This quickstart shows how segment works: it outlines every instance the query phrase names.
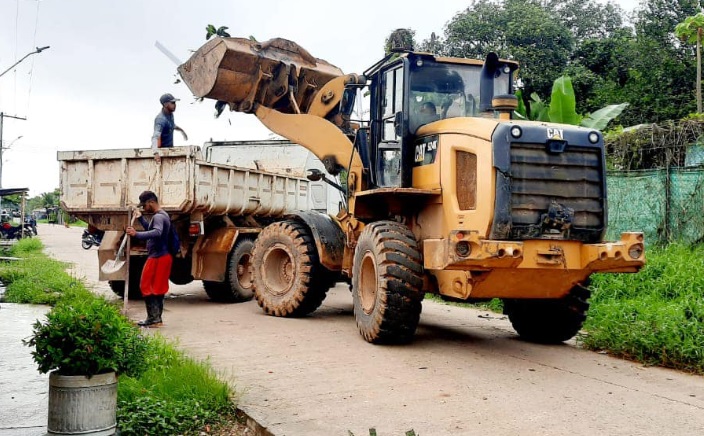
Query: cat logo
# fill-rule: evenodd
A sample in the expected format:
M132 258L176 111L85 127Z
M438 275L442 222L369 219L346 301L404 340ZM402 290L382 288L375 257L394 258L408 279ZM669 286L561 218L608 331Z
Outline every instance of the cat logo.
M415 163L424 163L426 157L426 153L430 153L433 158L430 162L426 162L431 164L434 159L435 152L437 149L438 141L436 139L428 142L422 143L417 144L415 148Z
M547 128L547 138L550 139L557 139L562 140L564 139L563 130L564 129L552 128Z

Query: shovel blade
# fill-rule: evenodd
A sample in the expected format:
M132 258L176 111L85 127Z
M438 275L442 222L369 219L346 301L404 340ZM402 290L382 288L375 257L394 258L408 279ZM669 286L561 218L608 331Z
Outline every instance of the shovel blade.
M101 271L105 274L110 274L115 273L120 270L125 263L125 260L120 260L110 259L105 262L101 267Z

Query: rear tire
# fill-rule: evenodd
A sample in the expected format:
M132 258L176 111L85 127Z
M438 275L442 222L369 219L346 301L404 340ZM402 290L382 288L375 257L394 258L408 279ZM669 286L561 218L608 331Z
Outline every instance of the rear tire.
M282 317L298 317L306 315L314 311L320 306L333 282L329 271L320 264L313 236L308 228L296 221L282 221L268 226L260 234L254 244L254 249L252 254L254 294L258 303L267 314Z
M359 237L354 257L352 281L352 289L355 319L360 332L366 341L373 343L406 343L412 340L419 322L423 298L422 285L423 281L421 257L415 237L405 225L391 221L380 221L366 226Z
M254 243L250 238L241 238L235 245L228 258L224 282L207 281L203 280L203 285L206 292L210 299L216 302L233 303L248 301L253 298L253 274L251 262Z
M518 299L504 300L504 313L508 315L515 331L525 340L538 343L551 344L561 343L575 336L579 331L584 323L589 306L588 300L590 296L589 289L578 285L573 288L568 295L561 299L553 300L522 300Z

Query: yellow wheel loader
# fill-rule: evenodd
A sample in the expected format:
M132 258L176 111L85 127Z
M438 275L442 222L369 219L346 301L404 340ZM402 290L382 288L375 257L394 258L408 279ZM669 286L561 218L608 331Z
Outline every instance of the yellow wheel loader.
M392 53L360 75L343 73L337 67L314 57L292 41L276 39L261 43L239 38L218 38L205 43L178 71L195 96L215 99L234 110L254 114L270 130L305 147L322 160L329 175L338 178L346 197L345 208L336 217L305 211L264 228L255 241L252 257L255 298L266 313L277 316L304 316L320 306L328 289L341 279L351 284L356 322L364 339L373 343L410 342L419 322L424 293L434 293L451 300L473 302L499 297L517 333L528 340L551 343L567 340L577 333L585 320L590 294L586 284L594 272L636 272L645 264L643 233L624 233L618 242L603 242L607 222L605 165L603 137L599 131L568 125L513 120L515 63L490 54L484 61L443 57L408 51ZM358 110L361 97L368 96L368 107ZM330 176L313 171L308 178L319 179Z

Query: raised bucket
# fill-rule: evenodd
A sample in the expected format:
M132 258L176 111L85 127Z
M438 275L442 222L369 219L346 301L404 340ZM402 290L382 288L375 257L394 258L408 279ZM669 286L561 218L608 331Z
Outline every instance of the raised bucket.
M62 376L52 371L49 380L48 434L53 435L114 435L116 430L117 378L115 373L100 374L89 378L85 376Z

